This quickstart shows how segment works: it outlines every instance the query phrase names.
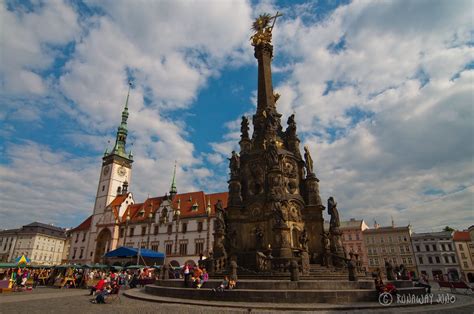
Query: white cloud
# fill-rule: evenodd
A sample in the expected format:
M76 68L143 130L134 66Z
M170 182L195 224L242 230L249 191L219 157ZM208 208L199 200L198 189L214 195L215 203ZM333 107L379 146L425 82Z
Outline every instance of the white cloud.
M5 153L6 157L13 162L8 165L0 165L0 190L1 188L0 228L12 228L35 221L71 227L91 213L91 208L97 188L96 184L99 174L100 161L95 159L78 157L58 150L52 150L48 147L31 142L25 142L21 144L10 145Z
M0 73L2 77L3 90L7 93L17 93L46 94L46 84L38 72L48 68L54 60L54 54L51 50L52 45L64 45L73 40L79 30L76 14L70 6L61 1L47 1L34 12L26 12L19 10L14 12L7 10L5 1L0 7L1 25L2 31L0 36L1 64Z

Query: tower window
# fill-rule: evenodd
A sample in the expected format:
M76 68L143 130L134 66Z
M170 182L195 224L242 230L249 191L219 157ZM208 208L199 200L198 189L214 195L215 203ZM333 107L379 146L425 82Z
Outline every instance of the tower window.
M105 189L105 185L102 186L102 191L106 190Z

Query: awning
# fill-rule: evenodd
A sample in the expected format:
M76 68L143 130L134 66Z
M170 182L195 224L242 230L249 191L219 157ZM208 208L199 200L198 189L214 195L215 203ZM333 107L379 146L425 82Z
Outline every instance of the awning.
M15 263L0 263L0 268L16 268L17 266L17 264Z
M141 249L129 247L120 247L116 249L105 254L104 256L109 258L112 257L137 257L139 254L141 257L148 258L165 258L165 254L160 252L158 252L151 250L145 249Z

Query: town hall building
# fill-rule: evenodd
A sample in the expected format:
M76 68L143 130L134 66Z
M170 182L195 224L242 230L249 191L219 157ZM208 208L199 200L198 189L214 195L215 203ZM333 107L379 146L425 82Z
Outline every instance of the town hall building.
M182 265L186 262L192 264L196 263L201 258L208 256L212 252L215 214L214 206L220 199L226 207L228 192L209 194L201 191L178 194L175 180L176 164L169 193L158 197L150 197L142 203L137 203L129 189L131 181L133 157L131 151L127 152L126 148L128 111L129 90L124 109L122 113L122 121L117 131L115 145L111 151L106 150L104 154L93 213L78 226L70 231L71 241L68 262L73 263L88 264L106 262L103 254L122 246L149 249L166 253L166 262L176 266Z

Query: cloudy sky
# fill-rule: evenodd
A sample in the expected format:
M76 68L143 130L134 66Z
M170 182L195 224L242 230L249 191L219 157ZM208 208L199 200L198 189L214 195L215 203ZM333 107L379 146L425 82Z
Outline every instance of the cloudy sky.
M169 188L174 160L178 162L177 184L180 192L199 190L217 192L226 190L227 158L239 139L239 116L252 114L256 105L257 67L249 41L251 21L260 13L281 11L284 15L274 30L274 88L281 96L278 109L283 115L282 121L295 112L300 139L311 148L323 200L335 195L343 219L362 218L369 224L389 224L392 216L398 226L411 223L416 231L438 230L447 225L462 229L474 224L474 133L473 120L474 34L472 1L412 0L384 1L220 1L216 0L172 1L91 0L81 1L4 1L0 5L0 228L14 228L35 220L67 227L75 226L91 214L104 150L114 138L126 96L128 80L134 84L130 97L129 140L135 157L131 185L136 201L164 194Z

